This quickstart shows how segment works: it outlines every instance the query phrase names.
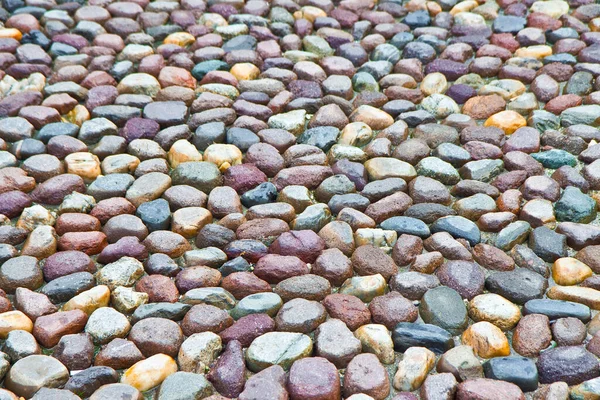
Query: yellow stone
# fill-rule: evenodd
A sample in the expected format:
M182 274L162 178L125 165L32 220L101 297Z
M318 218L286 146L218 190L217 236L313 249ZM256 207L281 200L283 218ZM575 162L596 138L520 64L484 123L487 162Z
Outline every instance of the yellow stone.
M455 25L482 26L486 24L484 17L478 14L471 12L458 12L454 17Z
M346 125L343 129L338 140L338 144L354 146L362 146L368 143L372 139L373 131L366 123L362 122L354 122Z
M399 362L397 371L394 377L393 386L399 391L411 392L416 390L421 387L428 374L433 368L435 364L436 358L435 354L429 349L422 347L409 347L404 353L402 360Z
M222 349L222 342L220 336L212 332L203 332L201 333L195 333L188 337L181 345L178 354L177 359L181 371L197 373L205 373L206 368L218 357Z
M600 310L600 291L591 288L575 286L557 286L552 287L547 293L548 298L559 300L565 300L583 304L596 310Z
M171 167L172 168L176 168L179 164L187 162L196 161L202 161L203 159L202 154L198 151L196 147L188 141L184 139L180 139L173 144L170 149L167 155L167 159Z
M20 41L22 37L22 34L18 29L14 28L0 28L0 39L3 39L12 38L17 40Z
M368 160L364 165L369 177L371 181L389 178L398 177L409 181L417 176L415 168L411 164L392 157L376 157Z
M302 19L302 18L306 19L312 23L314 22L316 18L321 17L328 17L325 11L319 8L312 6L303 6L301 10L294 13L293 15L295 19Z
M85 106L78 104L69 112L62 118L63 122L69 122L81 126L83 123L91 118L91 116L89 112Z
M478 2L474 0L466 0L468 1L463 1L457 4L450 10L450 14L454 16L455 15L462 12L468 12L479 6Z
M133 288L123 286L119 286L114 289L111 294L111 303L114 308L121 313L130 314L132 313L140 306L147 303L149 299L148 293L135 291Z
M121 383L128 384L143 392L159 385L170 375L178 371L177 364L173 358L164 354L157 354L136 363L127 370L126 370L121 379Z
M599 32L600 30L600 18L593 18L588 24L589 27L592 32Z
M171 227L173 232L177 233L187 238L194 238L204 226L212 222L212 214L207 209L200 207L185 207L177 210L173 213Z
M235 145L227 144L212 144L204 151L204 159L217 165L222 173L231 166L241 164L242 160L242 153Z
M367 304L369 302L376 297L384 294L387 286L385 279L381 274L374 274L376 275L358 276L346 279L340 288L339 293L352 295L357 297Z
M75 153L72 153L65 157L65 163L67 167L67 173L75 174L81 176L85 181L90 182L96 179L101 173L100 162L97 156L91 153L85 152L79 152Z
M0 314L0 339L6 339L9 333L14 330L24 330L28 332L32 332L33 328L33 323L30 318L26 316L23 312L19 311L9 311Z
M436 72L426 75L422 80L420 88L423 93L428 96L434 94L444 94L448 88L448 83L446 77L442 73Z
M219 14L215 13L203 13L201 17L199 18L198 23L202 25L206 26L210 28L215 28L219 26L227 26L228 24L227 20Z
M354 239L356 247L364 245L372 245L381 248L385 250L389 248L390 252L397 239L397 232L392 230L385 230L378 228L358 228L354 234Z
M391 74L386 76L379 81L380 88L387 88L393 86L399 86L407 88L413 89L417 87L417 83L415 79L411 76L406 74Z
M523 94L526 90L526 86L521 82L517 80L511 79L502 79L493 81L488 84L481 86L477 93L480 95L488 95L495 94L499 95L506 101L511 100Z
M253 80L258 78L260 74L260 69L256 65L249 63L237 63L231 68L230 72L234 77L240 81L245 80Z
M169 35L164 39L163 44L174 44L183 47L189 46L195 42L195 37L187 32L177 32Z
M510 353L510 349L508 341L503 332L497 327L491 323L483 320L472 325L462 334L462 344L471 346L474 350L475 354L482 358L490 358L504 356L508 356Z
M575 258L569 257L564 257L556 260L553 265L552 272L553 278L557 285L566 286L576 285L593 275L592 269L587 265Z
M521 318L521 313L519 307L500 295L489 293L476 296L469 302L468 310L469 317L475 321L486 321L491 323L503 330L510 330L515 327Z
M443 11L440 5L437 3L433 1L429 1L426 3L427 11L428 9L430 15L432 16L436 16L438 14Z
M530 8L530 12L535 12L542 13L548 15L553 18L557 19L569 12L569 5L566 1L558 0L550 0L546 1L538 1L534 2Z
M533 46L525 47L517 49L515 53L515 57L541 59L548 56L552 55L552 47L545 45L535 45Z
M25 208L22 212L16 224L16 227L32 231L39 226L47 225L52 226L56 223L56 219L53 213L44 207L37 204L30 207Z
M495 114L491 116L485 121L484 126L489 127L497 127L501 129L508 135L512 134L519 128L527 126L527 122L525 118L521 115L515 111L510 110L506 110Z
M383 364L390 364L394 362L395 356L393 342L389 331L384 325L378 324L367 324L358 328L354 333L355 337L360 340L362 347L362 352L374 353Z
M410 0L405 4L404 8L405 7L407 11L412 12L420 10L425 10L427 9L427 5L426 0Z
M368 125L374 130L382 130L388 127L394 123L393 117L384 111L369 105L360 105L350 116L350 122L363 122Z
M108 307L111 293L107 285L100 285L92 288L77 295L64 304L62 310L67 311L79 309L84 312L89 316L97 309L103 307Z

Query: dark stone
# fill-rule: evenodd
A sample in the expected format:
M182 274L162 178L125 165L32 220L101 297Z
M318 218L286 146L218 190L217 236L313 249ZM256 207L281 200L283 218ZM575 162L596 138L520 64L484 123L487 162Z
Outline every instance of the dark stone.
M452 336L449 332L435 325L401 322L395 328L392 333L392 337L394 344L395 351L403 352L407 349L415 346L427 348L437 354L441 354L454 347Z

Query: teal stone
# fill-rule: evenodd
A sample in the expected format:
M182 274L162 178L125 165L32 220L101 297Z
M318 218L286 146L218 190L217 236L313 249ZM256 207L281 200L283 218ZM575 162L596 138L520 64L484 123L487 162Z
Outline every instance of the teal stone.
M528 125L533 127L537 129L538 131L543 132L547 130L556 130L560 128L560 121L559 117L547 111L543 110L534 110L530 117L529 116Z
M589 196L585 194L578 188L569 186L564 190L560 199L556 202L554 207L556 217L558 221L564 221L580 223L588 223L595 219L596 215L596 202Z
M528 222L522 221L517 221L510 224L500 231L496 239L495 246L502 250L507 251L512 249L516 245L524 242L527 238L531 230L531 226Z
M247 296L238 302L238 304L230 311L230 315L236 320L244 316L252 314L267 314L272 317L276 317L275 316L283 304L283 302L280 296L274 293L259 293Z
M379 92L379 85L375 78L371 74L364 72L358 72L353 76L352 81L353 86L354 90L358 92L366 91Z
M229 66L226 62L219 60L210 60L204 61L199 63L195 65L191 72L194 78L196 78L199 82L207 74L212 71L216 71L218 70L223 71L227 71L231 68Z
M563 126L567 127L573 125L581 124L594 126L598 126L600 118L600 105L594 104L584 105L576 107L569 108L565 110L561 113L561 122Z
M532 157L539 162L546 168L557 169L565 165L575 167L577 163L576 157L570 153L564 150L558 149L552 149L552 150L536 153L531 154Z

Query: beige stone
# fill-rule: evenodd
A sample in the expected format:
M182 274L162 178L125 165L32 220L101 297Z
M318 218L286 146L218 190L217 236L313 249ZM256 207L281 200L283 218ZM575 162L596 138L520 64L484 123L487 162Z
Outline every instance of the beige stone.
M360 340L362 347L362 351L375 354L383 364L389 364L393 363L395 358L393 342L389 331L384 325L378 324L368 324L360 327L354 332L355 337Z
M227 144L212 144L205 150L204 155L205 161L211 162L217 165L222 172L226 170L231 166L241 164L242 160L242 153L235 145Z
M476 296L468 303L469 317L475 321L485 321L490 322L504 331L514 328L521 318L521 313L519 308L508 300L498 294L489 293Z
M186 207L177 210L173 213L171 226L173 232L178 233L186 238L194 238L204 226L212 222L212 214L207 209L200 207Z
M180 139L173 144L169 150L167 154L167 159L171 167L172 168L176 168L179 164L187 162L196 161L202 161L203 159L202 154L198 151L196 147L188 141L184 139Z
M420 388L427 376L434 366L436 358L434 353L429 349L422 347L410 347L405 351L402 359L398 365L398 369L394 377L393 385L397 390L411 392Z
M68 302L63 305L62 311L68 311L78 309L83 311L89 316L97 309L103 307L108 307L110 300L110 291L107 285L98 285L71 298Z

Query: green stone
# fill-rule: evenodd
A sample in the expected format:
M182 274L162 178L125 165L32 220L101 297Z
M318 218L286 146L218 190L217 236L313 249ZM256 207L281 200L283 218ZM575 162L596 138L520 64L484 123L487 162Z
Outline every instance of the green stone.
M239 91L233 86L224 84L214 83L209 84L205 84L199 87L199 92L209 92L215 94L221 95L235 100L239 95Z
M560 128L560 121L558 116L547 111L543 110L534 110L530 117L528 119L528 126L532 126L541 132L545 132L547 130L556 130Z
M226 26L218 26L215 28L215 32L222 36L226 41L240 35L248 34L249 30L245 24L233 24Z
M283 304L283 302L280 296L274 293L259 293L251 295L245 297L231 310L230 315L236 320L247 315L254 314L267 314L272 317L275 316Z
M347 279L342 285L339 290L340 293L356 296L364 302L368 304L372 299L385 293L386 286L386 282L382 275L376 274L377 275L363 276L357 276Z
M156 397L156 400L169 400L192 399L198 399L205 398L211 395L214 390L211 384L206 378L204 374L200 374L189 372L185 372L179 371L167 377L160 386L160 388Z
M292 221L292 230L312 230L316 232L320 231L329 221L331 218L331 213L327 205L320 203L308 207Z
M440 286L428 290L423 297L419 309L419 314L426 323L435 325L447 330L454 335L459 335L465 330L468 325L468 317L466 305L458 292L446 286Z
M310 61L317 62L321 57L317 54L310 52L306 51L294 50L289 50L284 53L283 56L288 59L295 63L303 61Z
M372 92L379 92L379 85L376 80L371 74L364 72L357 72L352 78L353 89L357 92L367 91Z
M306 114L306 110L295 110L285 113L278 114L271 116L268 120L268 126L273 129L283 129L288 131L294 134L300 134L304 129Z
M246 363L249 369L254 372L258 372L271 366L275 365L279 365L287 371L295 361L308 356L312 353L313 345L312 341L309 336L300 333L280 332L270 332L256 338L249 347L246 353Z
M504 170L504 165L502 160L483 159L481 160L471 161L465 164L460 170L463 179L469 179L486 182L490 181L498 175Z
M570 394L570 400L587 400L600 398L600 378L595 378L584 382L572 388Z
M565 188L560 199L556 202L554 207L557 220L562 221L566 221L580 223L588 223L595 219L596 215L596 202L589 196L585 194L578 188L570 186Z
M532 157L543 165L545 168L556 169L566 165L574 167L577 163L576 157L570 153L564 150L558 149L552 149L552 150L536 153L531 154Z
M560 116L561 116L562 125L566 127L573 125L580 124L596 126L600 123L600 105L594 104L589 105L584 105L576 107L569 108L563 111Z
M232 294L224 289L219 287L207 287L205 288L198 288L187 291L181 298L182 303L194 305L199 304L208 304L225 310L231 309L235 306L236 300Z
M269 14L270 22L273 23L277 22L280 23L284 23L289 25L293 25L295 21L293 15L283 7L273 7Z
M460 176L458 172L451 164L436 157L426 157L420 161L416 166L416 170L419 175L432 178L446 185L454 185L460 181Z
M171 174L173 185L190 185L208 194L213 189L218 186L222 186L223 178L217 166L210 162L186 162L179 165L171 172Z
M230 67L226 62L219 60L210 60L197 63L192 70L192 74L194 78L196 78L199 82L208 72L219 70L224 71L228 71Z
M334 50L332 49L327 41L319 36L310 35L304 37L302 41L304 49L309 52L316 54L322 57L329 56L334 54Z
M526 240L531 230L530 224L524 221L517 221L510 224L500 231L495 242L495 246L505 251L511 250L515 245L522 243Z

